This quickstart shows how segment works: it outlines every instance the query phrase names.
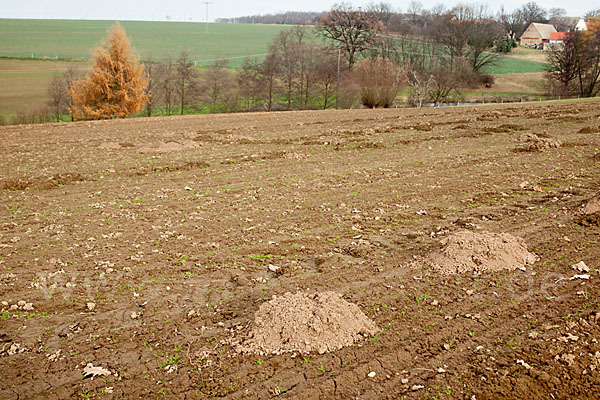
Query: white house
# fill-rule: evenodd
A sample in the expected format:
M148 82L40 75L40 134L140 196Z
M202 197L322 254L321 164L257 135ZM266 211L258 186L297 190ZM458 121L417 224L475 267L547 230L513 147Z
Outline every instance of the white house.
M574 30L581 31L587 31L587 25L584 19L582 18L580 18L574 28Z

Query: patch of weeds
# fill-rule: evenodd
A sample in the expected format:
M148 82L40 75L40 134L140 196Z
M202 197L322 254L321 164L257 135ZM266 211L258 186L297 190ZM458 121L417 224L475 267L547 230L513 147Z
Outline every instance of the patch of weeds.
M180 355L176 354L173 355L169 357L169 353L165 352L162 357L168 358L162 362L159 366L159 368L162 368L170 366L178 362L180 358Z
M515 338L510 338L507 344L511 350L514 350L522 346L523 345L519 342L517 342L516 343Z
M311 358L309 357L305 357L299 362L300 363L296 365L298 366L302 366L301 365L310 363L311 362Z

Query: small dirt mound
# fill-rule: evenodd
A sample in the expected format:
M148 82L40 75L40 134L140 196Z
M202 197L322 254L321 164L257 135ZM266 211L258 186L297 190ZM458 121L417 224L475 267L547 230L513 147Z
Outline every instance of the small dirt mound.
M600 192L591 199L586 203L582 207L579 220L579 224L587 226L593 225L600 226Z
M561 146L561 142L555 139L547 137L541 137L535 134L528 133L521 135L520 139L522 143L517 146L517 151L535 152L539 152L547 150L554 148L558 148Z
M272 300L262 304L256 313L253 327L248 340L238 346L238 351L262 354L279 354L287 352L294 352L307 353L316 351L321 354L351 345L369 335L375 335L379 330L375 324L364 315L357 305L349 303L342 299L340 294L333 292L325 292L312 294L300 292L296 294L287 293L281 296L274 296Z
M11 191L25 190L29 188L46 190L55 188L64 185L72 184L73 183L86 181L85 177L78 173L60 173L50 176L43 176L30 179L13 179L4 181L2 185L3 189Z
M406 126L405 129L415 130L420 131L432 131L433 129L433 125L429 122L421 122L423 123L419 123L412 125Z
M453 127L452 130L463 130L470 129L470 125L464 124L460 124Z
M584 214L589 214L600 213L600 193L597 193L591 200L586 203L582 210Z
M493 133L504 133L514 131L522 131L527 129L523 127L518 125L512 124L504 124L496 127L490 127L484 128L485 133L486 132Z
M477 272L477 273L504 270L513 270L528 264L533 264L537 259L536 255L528 251L524 242L521 238L505 233L499 234L487 232L476 233L464 230L455 233L441 241L443 247L440 251L433 254L427 259L427 264L439 272L446 274L455 274Z
M132 143L126 142L119 142L121 143L113 142L103 142L97 147L101 149L117 150L115 149L130 148L134 147L136 146Z
M590 134L591 133L600 133L600 126L586 126L588 127L584 127L579 130L578 133Z

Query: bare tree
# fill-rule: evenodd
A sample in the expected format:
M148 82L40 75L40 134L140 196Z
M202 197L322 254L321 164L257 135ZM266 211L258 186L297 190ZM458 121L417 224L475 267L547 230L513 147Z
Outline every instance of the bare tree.
M436 18L441 16L447 12L447 8L445 4L441 3L438 3L434 5L430 11L430 15L435 18Z
M332 100L335 94L336 85L338 84L338 57L333 48L324 48L321 52L316 52L316 71L315 82L318 92L317 96L322 103L323 109L327 109L332 103ZM339 67L346 69L344 65Z
M376 21L380 21L384 27L387 27L392 13L392 5L386 2L382 1L377 3L372 3L368 5L367 10L373 14Z
M175 86L176 76L176 72L172 54L167 54L164 61L160 63L158 72L159 76L158 88L160 91L164 106L166 115L171 115L175 101L176 90Z
M188 98L195 88L196 82L196 75L194 69L193 70L194 65L189 56L189 52L187 49L183 49L180 54L177 60L176 75L175 83L180 105L180 114L183 115L185 107L187 104Z
M583 44L580 53L580 61L577 73L577 80L579 95L583 97L596 97L600 92L600 21L595 21L595 24L590 24L593 30L582 32L575 32L574 34L582 37Z
M453 92L457 92L459 88L464 82L463 72L461 67L451 70L444 62L438 62L429 70L430 82L428 87L427 96L428 100L435 106L445 102Z
M329 13L321 19L320 23L317 25L317 29L324 38L333 41L334 45L343 50L348 59L348 66L350 70L355 62L356 54L367 49L376 39L377 26L374 25L374 19L371 12L353 9L352 6L346 3L341 3L333 6Z
M410 103L416 107L421 109L429 94L433 81L433 77L429 74L410 69L406 69L404 72L404 78L409 86L409 94L408 98Z
M550 47L550 50L547 54L547 62L551 66L548 72L548 78L552 87L555 87L554 83L557 83L557 88L552 90L556 95L567 96L570 94L570 87L577 74L578 53L577 51L576 38L570 35L566 39L563 45L555 45Z
M262 83L260 79L260 64L255 58L245 58L240 71L237 75L237 82L238 90L247 110L250 110L260 96L261 88Z
M303 78L301 71L303 64L302 56L304 41L305 29L300 27L295 27L293 29L282 31L276 36L270 46L270 52L279 64L278 72L283 83L284 90L283 94L287 104L287 110L291 110L295 85L297 79ZM303 82L300 84L302 92Z
M416 0L411 0L408 5L407 12L410 18L413 25L417 25L420 21L423 11L423 5L420 1Z
M212 113L217 112L217 107L220 101L224 96L227 90L231 85L231 79L230 72L227 68L228 60L219 58L213 64L206 68L203 74L204 90L210 102L210 109Z
M434 34L440 44L444 45L450 57L450 66L453 71L455 65L459 65L463 59L468 59L474 71L479 72L485 67L494 63L499 55L489 51L501 37L501 26L495 22L487 12L486 6L482 5L473 6L460 4L439 19Z
M562 46L555 46L548 54L548 62L551 66L548 73L549 80L558 84L560 94L576 94L583 97L592 97L600 93L600 29L594 29L594 30L583 32L576 31L568 33L566 38Z
M534 1L530 1L521 7L520 10L521 13L525 22L525 27L528 27L531 23L536 22L546 22L547 12L544 8L540 6Z
M274 55L269 54L261 64L259 69L260 79L263 83L262 87L263 89L261 94L266 103L267 111L272 111L274 98L277 88L277 78L279 67L278 61Z
M514 12L506 14L502 12L501 13L499 21L504 27L505 31L509 36L511 40L516 41L521 35L526 28L526 22L522 12L519 10L515 10Z
M570 31L574 29L576 23L576 19L568 17L565 9L556 7L549 10L549 23L555 27L557 31L562 32L566 32Z
M471 36L472 24L474 20L474 12L473 8L467 5L458 5L446 14L442 16L438 24L435 32L438 42L446 47L450 57L450 64L451 68L454 63L467 55L468 47L468 42Z
M497 62L498 54L490 51L497 42L501 40L502 34L501 25L494 21L488 13L485 6L479 6L475 11L473 18L469 25L468 54L468 58L474 71L481 72L485 67L493 65Z
M60 117L65 111L68 105L69 101L69 95L67 91L67 87L65 79L59 74L54 74L51 79L49 86L47 90L48 100L47 104L55 118L56 122L60 122Z
M74 82L79 78L79 74L76 69L73 65L69 65L66 70L63 74L63 78L65 82L67 93L68 110L71 116L71 121L74 121L74 117L71 112L72 107L73 105L73 101L72 90Z
M146 90L146 95L148 96L148 100L146 104L146 115L151 118L155 105L155 97L157 90L158 82L157 71L158 67L156 62L150 56L146 58L145 65L145 72L148 83Z

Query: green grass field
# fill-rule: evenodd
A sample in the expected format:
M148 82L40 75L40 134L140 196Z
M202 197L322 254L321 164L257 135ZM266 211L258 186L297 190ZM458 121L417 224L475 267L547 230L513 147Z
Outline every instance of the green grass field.
M176 57L184 48L188 49L192 60L202 63L208 63L218 57L232 58L229 66L238 67L246 56L267 53L268 44L277 33L291 27L280 25L223 24L208 23L208 34L203 23L181 22L159 22L121 21L139 56L145 59L150 57L160 59L170 52ZM30 20L0 19L0 57L89 59L93 48L102 42L113 21L72 20Z
M208 64L217 57L230 58L230 67L239 67L245 56L265 54L270 42L277 33L291 27L284 25L219 24L212 23L208 24L208 33L205 32L205 24L188 22L164 22L124 21L122 24L140 57L159 59L170 53L176 56L185 48L189 50L191 58L201 64ZM113 21L74 20L34 20L0 19L0 57L78 59L89 59L92 49L102 41ZM485 72L493 74L543 72L546 64L514 57L501 56L496 66L488 68Z
M490 74L524 73L530 73L545 72L548 65L544 63L507 56L499 56L498 61L495 65L484 69L484 72Z

